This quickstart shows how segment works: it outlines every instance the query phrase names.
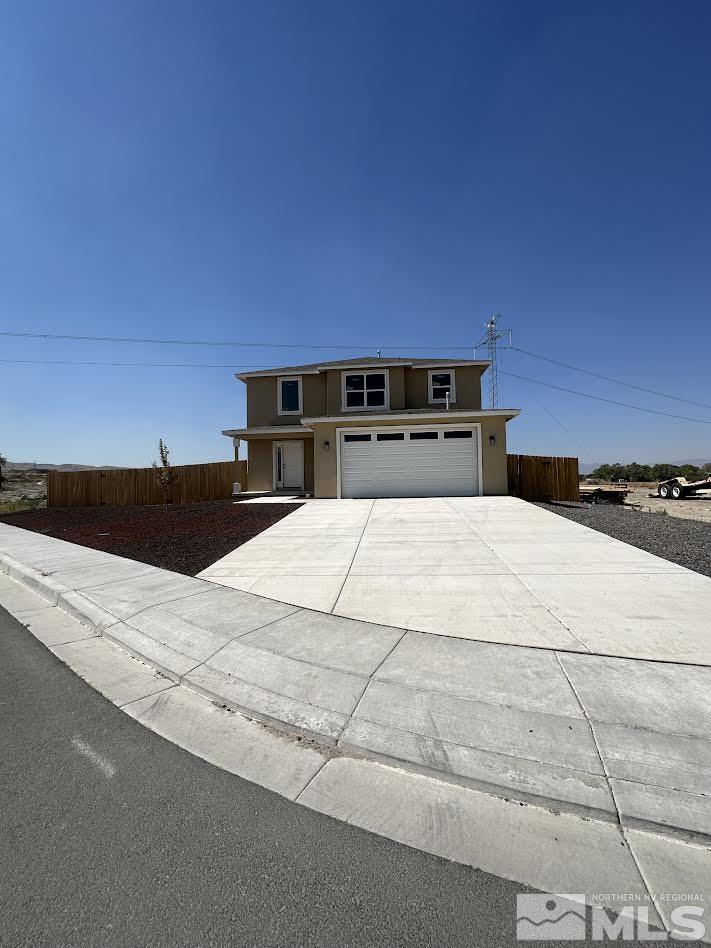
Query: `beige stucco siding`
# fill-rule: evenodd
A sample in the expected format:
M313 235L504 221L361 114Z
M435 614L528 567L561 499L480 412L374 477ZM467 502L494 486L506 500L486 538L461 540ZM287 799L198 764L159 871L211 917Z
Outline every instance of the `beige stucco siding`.
M342 389L342 375L358 373L358 369L347 370L335 369L327 371L327 402L325 411L314 412L312 416L321 414L334 415L343 415L347 418L351 413L343 410ZM389 374L390 410L402 410L406 407L405 382L405 373L410 370L400 366L383 368L383 372ZM417 407L427 407L426 401ZM367 371L373 371L373 367L368 367ZM305 416L310 417L306 411Z
M333 498L337 497L337 429L345 427L362 427L366 428L390 426L399 427L414 425L434 426L443 424L442 420L412 417L405 421L389 419L386 415L374 421L352 421L346 417L337 423L323 423L314 425L314 491L316 497ZM483 493L490 495L504 495L508 493L505 419L500 417L473 415L457 416L453 423L462 424L481 423L481 437ZM489 445L489 438L492 434L495 438L495 445ZM324 442L329 442L328 451L324 447Z
M263 427L273 425L283 426L288 425L301 425L301 415L278 415L277 377L259 377L247 379L247 427ZM303 415L308 416L323 414L326 406L325 392L326 382L323 374L301 376L302 386Z
M302 386L303 416L342 415L347 418L351 413L343 411L342 396L342 376L344 372L357 370L343 370L339 368L316 374L301 376ZM277 376L251 378L247 379L247 427L300 425L301 415L278 415ZM389 376L390 412L429 407L428 370L424 369L395 366L383 369ZM460 366L455 369L456 401L452 402L453 407L476 410L481 409L480 383L482 369L476 366Z
M276 437L251 438L248 442L248 490L253 491L272 491L274 486L273 473L273 442L287 439L282 436ZM304 440L304 489L308 492L314 492L314 463L313 438L309 437L301 439L288 437L288 440Z
M460 366L452 370L455 374L455 392L456 398L450 404L458 409L470 409L477 410L481 408L481 380L482 368L475 366ZM407 370L404 375L405 385L405 408L412 409L430 407L429 402L429 369L412 368Z
M390 410L392 411L405 409L406 405L405 376L405 368L400 366L389 369L390 405Z
M306 492L314 493L314 442L312 438L304 441L304 488Z
M502 417L481 417L482 427L482 452L483 494L488 495L508 495L508 485L506 435L506 420ZM489 438L492 434L495 438L496 442L494 446L489 445Z
M248 445L248 487L250 491L269 491L273 489L273 483L272 440L249 440Z

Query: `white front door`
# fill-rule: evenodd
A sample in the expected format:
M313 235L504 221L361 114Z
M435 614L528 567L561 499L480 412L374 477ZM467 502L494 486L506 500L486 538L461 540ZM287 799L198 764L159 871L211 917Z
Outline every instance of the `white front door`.
M300 440L288 440L274 443L274 486L276 490L301 490L304 486L304 463L303 448L304 442Z

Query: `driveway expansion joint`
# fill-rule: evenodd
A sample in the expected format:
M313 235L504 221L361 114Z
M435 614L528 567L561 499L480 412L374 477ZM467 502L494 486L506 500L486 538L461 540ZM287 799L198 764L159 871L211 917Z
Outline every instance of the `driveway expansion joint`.
M598 754L610 795L615 809L617 823L623 842L627 847L640 875L645 887L647 895L664 924L667 931L669 931L665 917L650 883L644 872L636 853L629 840L615 792L611 782L611 778L592 723L583 702L556 651L556 659L572 690L579 704L590 729L593 741Z
M291 733L300 731L308 736L329 746L334 744L338 745L347 729L352 723L371 719L362 717L357 713L368 696L370 686L375 682L396 685L409 688L415 694L424 696L438 694L450 700L458 700L470 703L477 701L495 708L509 708L513 711L527 713L532 711L532 707L522 707L517 703L508 703L504 700L492 702L483 700L474 693L458 695L448 691L439 691L432 681L427 688L413 687L413 680L405 682L381 675L382 666L406 643L409 634L420 636L422 640L457 642L468 656L466 660L478 662L476 647L483 643L460 638L456 636L430 636L419 632L411 633L407 630L400 628L396 641L389 645L385 652L381 655L370 673L365 675L359 674L326 664L321 664L317 661L310 661L274 650L243 642L241 646L255 652L259 652L279 658L282 662L286 661L289 667L300 665L307 669L330 671L354 680L365 680L365 684L358 692L352 696L353 704L349 710L339 710L339 704L330 705L307 700L303 697L295 697L286 690L282 690L266 684L264 680L254 679L231 674L218 669L219 675L230 678L267 695L272 695L290 702L294 702L296 706L313 708L318 712L325 712L330 716L329 733L325 733L284 720L277 716L262 712L258 709L212 692L205 688L197 687L189 680L190 676L204 668L217 655L230 644L238 643L246 635L297 615L307 616L311 614L318 616L320 620L332 618L336 622L349 622L347 618L294 606L292 610L275 619L232 637L217 649L210 653L208 657L192 666L189 671L167 676L164 670L158 669L159 674L166 678L166 684L163 691L173 689L174 685L169 682L182 684L190 692L208 696L212 700L227 707L233 707L241 713L249 717L268 722L272 725L283 728ZM556 662L576 700L576 706L579 707L590 731L597 755L600 761L606 783L616 814L617 824L625 839L625 815L620 813L620 806L610 782L611 777L605 764L604 757L592 723L592 716L587 710L578 692L574 686L570 675L561 661L561 654L565 655L567 660L569 656L577 656L576 660L598 661L598 655L582 654L565 650L530 646L524 651L518 643L492 643L492 648L499 649L504 648L508 645L515 644L523 665L527 662L526 652L540 654L546 652L554 656ZM98 611L112 617L115 621L105 626L98 624L91 625L91 619L86 617L82 620L85 625L95 629L100 638L107 631L106 639L107 643L111 638L111 630L116 625L122 623L129 623L137 617L153 608L159 609L167 604L188 600L197 600L208 592L214 597L216 591L222 587L205 583L207 588L194 590L181 596L171 595L167 598L147 603L134 612L130 612L127 617L111 616L106 607L98 605L81 592L76 593L79 598L84 600ZM427 739L447 742L453 746L467 747L508 760L520 760L533 764L545 762L520 755L512 754L505 751L490 750L477 744L467 745L435 736ZM126 649L119 643L111 643L117 650L136 659L150 669L156 670L156 664L146 657ZM416 771L418 764L408 760L399 759L395 756L389 766L406 770L410 772ZM542 805L546 806L556 811L567 804L561 802L555 795L548 797L541 797L536 795L537 801L543 801ZM188 583L195 581L164 571L159 571L168 585L184 579ZM573 773L589 774L590 772L580 768L571 767L564 764L556 763L548 765ZM378 756L372 749L364 748L356 748L357 753L368 759L373 759ZM445 771L435 771L438 775L437 779L456 785L452 780L453 773ZM274 600L267 600L250 593L245 593L254 604L267 603L274 605ZM618 656L614 656L610 661L619 662L625 662L632 666L636 663L644 664L638 659L626 658L622 659ZM15 531L15 535L25 533L17 528L7 528L0 524L0 540L5 538L5 530ZM635 781L631 780L629 784L639 786L656 786L648 780ZM20 562L13 558L9 558L3 554L3 571L7 565L9 573L10 566L9 559L15 562ZM54 605L59 606L61 611L70 611L64 609L63 592ZM505 792L514 799L521 795L513 789L505 788ZM646 731L654 736L659 732L659 727L651 725ZM659 829L663 832L672 832L674 828L685 829L669 823L667 829ZM156 643L168 648L172 648L168 643L146 636ZM363 623L361 619L361 624L369 625L374 633L383 627L369 623ZM418 731L406 731L401 728L394 727L393 729L417 736ZM94 551L85 550L87 562L91 561ZM224 593L226 600L235 591L225 588ZM661 659L654 659L651 663L669 665L668 661L663 663ZM194 623L196 629L206 632L212 631ZM544 674L539 667L533 665L532 669L537 668L536 674ZM549 714L539 708L534 713L541 714ZM179 646L176 650L178 654L186 654ZM374 505L370 506L368 517L372 515ZM703 794L696 794L695 799L703 799ZM126 705L134 704L137 699L131 699ZM110 584L103 583L93 588L104 587ZM14 582L19 584L23 581L15 578ZM56 570L57 574L61 577L61 570ZM470 780L465 775L461 775L463 779ZM158 583L158 591L160 595L160 583ZM88 639L79 641L90 641L91 635ZM123 580L130 585L130 580ZM68 590L67 595L75 590ZM146 574L142 574L144 582ZM41 547L43 541L38 541ZM142 577L135 577L137 581ZM53 611L50 606L48 611ZM149 574L152 568L148 568ZM636 825L640 825L638 819Z

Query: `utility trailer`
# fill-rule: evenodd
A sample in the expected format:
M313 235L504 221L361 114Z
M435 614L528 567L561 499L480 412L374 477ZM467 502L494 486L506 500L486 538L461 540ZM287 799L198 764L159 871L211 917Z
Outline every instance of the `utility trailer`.
M711 490L711 475L710 477L694 482L688 482L686 478L682 477L676 477L659 482L657 490L658 496L662 498L683 499L687 497L692 496L698 491L703 490Z

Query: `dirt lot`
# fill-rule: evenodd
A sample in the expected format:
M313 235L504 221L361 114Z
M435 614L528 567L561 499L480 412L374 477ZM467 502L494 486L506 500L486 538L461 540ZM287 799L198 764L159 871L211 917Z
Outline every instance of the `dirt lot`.
M32 509L46 505L46 481L44 473L29 471L10 471L3 469L2 476L2 485L0 489L0 513L4 513L22 509Z
M656 495L656 484L645 484L643 485L634 485L627 497L627 504L635 506L644 511L658 513L664 510L670 516L680 518L697 520L711 523L711 492L680 500L662 499ZM650 493L656 496L650 497Z
M0 516L2 522L189 575L194 575L298 508L301 504L236 504L228 499L188 505L169 506L166 512L163 506L58 508L31 510Z

